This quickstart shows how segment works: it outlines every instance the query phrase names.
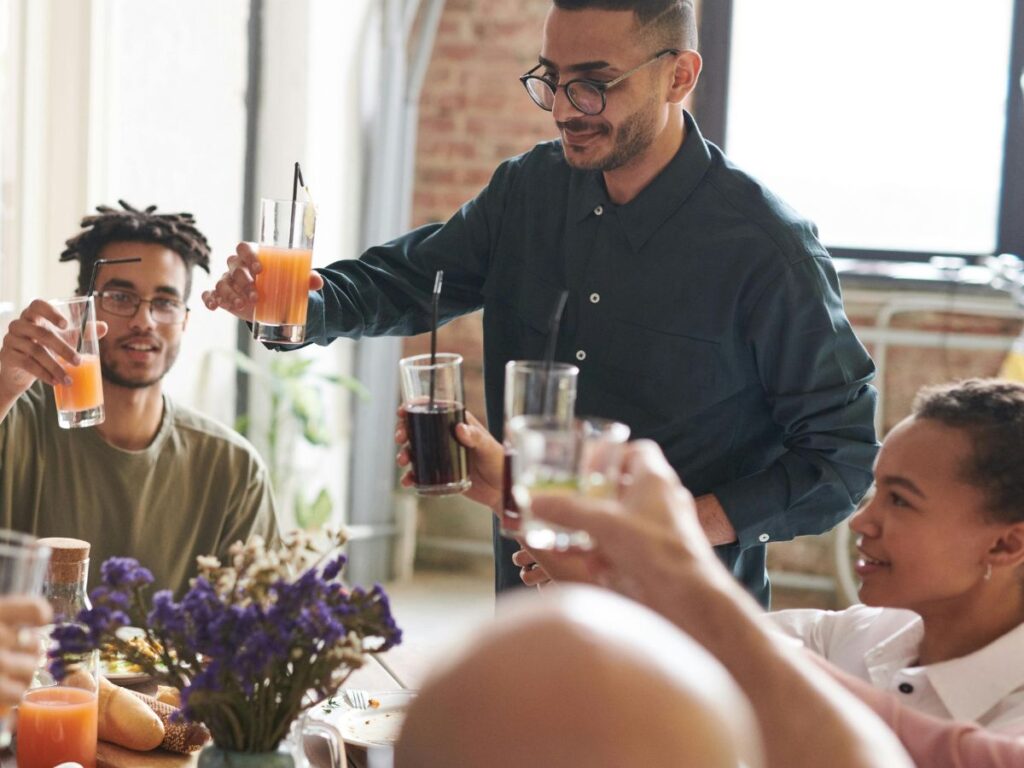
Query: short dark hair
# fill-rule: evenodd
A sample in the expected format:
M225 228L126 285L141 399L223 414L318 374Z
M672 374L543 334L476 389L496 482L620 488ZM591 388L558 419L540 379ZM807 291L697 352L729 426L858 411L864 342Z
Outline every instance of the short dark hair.
M138 242L162 245L177 253L185 263L187 274L185 292L186 299L191 288L193 266L198 266L209 274L210 247L206 237L197 229L192 213L156 213L157 205L152 205L142 210L137 210L123 200L119 200L122 210L104 206L97 206L98 214L86 216L81 221L82 232L66 241L66 248L59 257L61 262L75 260L79 261L78 292L82 295L88 292L92 271L103 247L113 242Z
M589 9L615 11L633 11L643 34L649 35L654 41L654 47L681 50L698 50L698 34L693 2L689 0L554 0L555 7L569 11Z
M1000 379L969 379L957 383L923 388L916 396L911 410L915 418L933 420L950 427L963 430L970 436L973 448L971 457L961 468L962 479L986 493L989 515L993 521L1007 523L1024 522L1024 384Z

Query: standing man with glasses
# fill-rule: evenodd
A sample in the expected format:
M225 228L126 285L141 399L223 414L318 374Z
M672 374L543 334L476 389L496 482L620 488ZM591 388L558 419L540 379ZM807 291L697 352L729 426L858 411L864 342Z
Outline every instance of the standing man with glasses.
M0 526L43 536L70 536L91 542L90 584L99 584L99 567L108 556L133 556L153 572L156 587L182 592L196 572L196 556L215 553L224 558L231 543L258 534L276 540L277 524L267 469L253 448L242 436L169 398L162 392L162 380L176 360L189 315L187 303L195 265L209 272L209 245L189 213L156 213L155 205L139 211L122 202L122 210L103 207L82 221L83 231L68 241L61 261L79 261L78 295L87 295L95 271L96 316L103 336L99 344L106 420L92 429L60 429L51 386L66 380L59 359L73 361L77 353L48 327L62 320L50 304L37 298L11 324L0 348ZM96 264L98 260L123 260L132 262Z
M434 272L443 268L442 321L483 308L487 423L496 438L502 429L503 368L507 360L543 358L553 313L564 290L569 296L556 347L556 359L579 365L577 413L626 421L635 437L655 439L698 500L701 522L721 558L762 604L768 605L765 543L828 530L848 515L869 484L875 454L873 364L847 322L833 265L810 224L727 160L718 148L705 141L683 103L695 86L702 66L691 0L555 0L546 20L538 64L520 79L533 103L551 113L560 138L500 164L486 188L445 223L429 225L312 274L307 338L325 345L338 336L413 334L428 330ZM242 243L205 303L251 321L256 295L252 276L259 268L253 245ZM497 589L517 584L520 575L511 558L518 545L495 536ZM493 507L501 502L495 478L476 474L470 496ZM461 439L474 446L480 435L460 425ZM538 568L521 574L528 584L545 578Z

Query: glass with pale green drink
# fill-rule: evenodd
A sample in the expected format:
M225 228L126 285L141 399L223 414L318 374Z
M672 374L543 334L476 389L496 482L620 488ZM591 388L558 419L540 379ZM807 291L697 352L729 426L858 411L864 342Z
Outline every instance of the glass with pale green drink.
M519 536L529 548L544 550L587 549L593 545L586 532L569 530L535 518L531 510L531 500L542 495L583 495L594 498L613 498L618 484L624 447L629 437L629 428L621 423L604 419L580 418L569 421L552 416L516 416L509 421L507 431L512 447L512 492L520 514Z

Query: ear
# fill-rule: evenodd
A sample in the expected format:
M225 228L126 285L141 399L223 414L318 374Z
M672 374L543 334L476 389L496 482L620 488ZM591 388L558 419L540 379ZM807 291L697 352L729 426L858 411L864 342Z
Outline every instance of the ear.
M680 53L677 57L669 92L668 99L669 103L681 104L696 86L702 66L702 57L695 51L687 50Z
M1004 529L988 553L988 560L993 566L1016 567L1024 563L1024 522L1011 525Z

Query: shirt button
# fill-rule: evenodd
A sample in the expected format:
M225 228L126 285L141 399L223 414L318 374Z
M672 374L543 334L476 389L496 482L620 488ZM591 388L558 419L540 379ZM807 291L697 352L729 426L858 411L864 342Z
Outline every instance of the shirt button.
M590 302L595 304L600 302L600 295L595 292L591 294L589 298Z
M587 355L584 350L578 350L575 355L578 361L584 361Z
M603 213L603 206L599 205L594 209L593 213L598 216L601 216Z
M902 693L909 694L913 693L914 689L913 685L907 682L903 682L898 686L898 690Z
M762 543L764 543L768 542L770 538L769 534L765 533L763 533L758 536L758 541Z

